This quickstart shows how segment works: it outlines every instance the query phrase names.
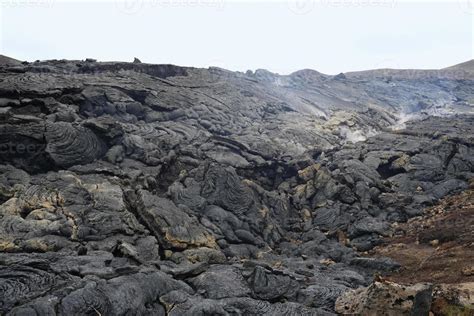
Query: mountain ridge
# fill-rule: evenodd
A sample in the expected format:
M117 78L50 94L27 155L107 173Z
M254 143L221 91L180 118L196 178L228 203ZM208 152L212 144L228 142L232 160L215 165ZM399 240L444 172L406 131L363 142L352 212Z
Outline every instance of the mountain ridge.
M474 58L457 64L436 69L399 68L379 68L363 70L341 72L338 74L348 74L353 75L374 72L407 72L407 73L415 71L426 72L453 70L463 70L467 72L472 72L474 67ZM309 73L317 74L324 77L332 77L337 76L337 74L333 75L322 73L315 69L305 68L291 72L290 74L284 75L261 68L254 71L248 70L253 73L256 72L265 72L274 76L289 77L300 74ZM5 60L5 62L0 63L5 66L8 59L12 64L10 65L19 65L22 61L21 61L5 55L0 55L0 60ZM246 73L241 71L234 71L220 67L210 65L207 69L211 68L220 69L230 72L241 73ZM98 61L102 63L110 63L114 64L119 63L130 63L125 61ZM195 67L166 64L154 64L157 65L170 65L183 68L195 68ZM44 62L59 61L56 59L51 59L49 60L41 60ZM97 62L97 60L92 58L85 58L89 60ZM155 63L139 62L141 63L152 65ZM30 61L23 61L24 62L32 63ZM73 60L79 62L80 60Z

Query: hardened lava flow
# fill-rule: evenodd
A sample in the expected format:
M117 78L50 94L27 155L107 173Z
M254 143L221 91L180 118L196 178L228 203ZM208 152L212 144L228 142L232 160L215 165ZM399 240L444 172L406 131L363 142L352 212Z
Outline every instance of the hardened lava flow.
M330 76L306 69L284 76L261 70L239 73L217 68L204 69L139 63L55 60L29 63L0 57L0 315L331 315L335 313L413 315L447 315L454 310L467 316L472 310L474 273L472 263L472 199L474 159L474 82L473 61L442 70L376 70Z

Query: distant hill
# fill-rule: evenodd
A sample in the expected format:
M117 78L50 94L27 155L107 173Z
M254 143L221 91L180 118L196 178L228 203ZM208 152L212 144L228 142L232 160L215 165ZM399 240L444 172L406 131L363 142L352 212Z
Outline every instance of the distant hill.
M474 72L474 59L471 59L471 60L461 63L449 67L443 68L446 69L452 70L454 69L459 70L463 70L469 72Z
M440 69L397 69L385 68L351 72L344 73L348 78L379 78L404 79L435 79L433 78L442 79L467 79L471 77L474 72L474 59L466 62Z
M21 61L15 59L2 55L0 55L0 65L4 66L7 65L17 65L21 64Z

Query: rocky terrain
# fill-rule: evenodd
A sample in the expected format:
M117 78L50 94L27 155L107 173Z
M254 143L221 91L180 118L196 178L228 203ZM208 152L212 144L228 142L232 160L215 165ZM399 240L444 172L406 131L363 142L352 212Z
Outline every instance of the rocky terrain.
M330 315L337 313L381 314L381 310L365 308L376 300L388 315L445 313L432 306L437 292L432 284L419 283L406 287L393 282L409 282L410 264L390 248L397 237L414 246L419 234L410 224L423 220L438 201L452 194L468 194L474 170L474 84L473 61L443 70L378 70L329 76L309 69L284 76L261 70L239 73L217 68L206 69L138 63L52 60L28 63L1 56L0 61L0 314L15 315ZM441 235L426 233L418 245L432 248L457 239L467 249L473 245L472 212L455 206L448 213L465 221L460 235L447 228ZM462 283L473 279L469 269L462 277L418 277L412 282ZM459 251L453 255L472 256L472 252Z
M422 216L412 218L408 222L397 225L394 235L386 240L380 245L371 250L374 255L390 257L401 264L404 268L395 272L388 278L394 281L405 283L414 282L431 282L451 284L466 282L474 283L474 248L472 243L474 239L474 187L458 194L444 198L440 203L432 207L427 208Z

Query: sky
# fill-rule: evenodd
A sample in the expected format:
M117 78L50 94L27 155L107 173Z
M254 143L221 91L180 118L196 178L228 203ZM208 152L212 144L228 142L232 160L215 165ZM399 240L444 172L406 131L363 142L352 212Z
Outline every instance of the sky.
M132 61L135 56L146 63L165 63L198 67L215 66L237 71L255 70L261 68L282 74L288 74L297 70L310 68L327 74L379 68L404 68L437 69L474 59L474 0L434 1L413 2L400 0L355 0L241 1L217 0L128 0L83 1L51 0L0 0L0 54L28 61L51 59L77 59L94 58L101 61Z

